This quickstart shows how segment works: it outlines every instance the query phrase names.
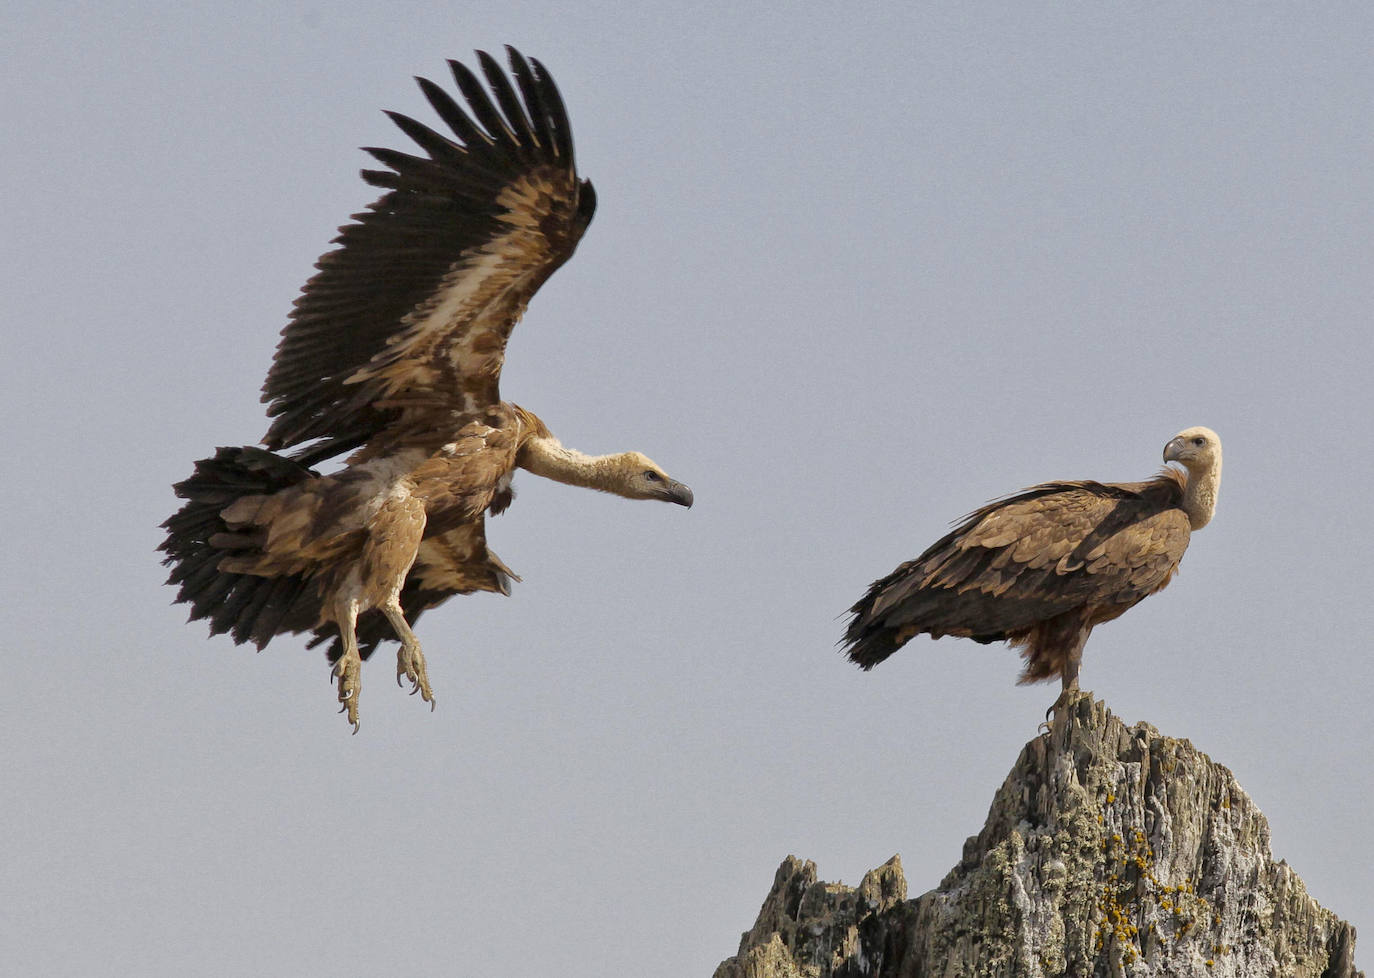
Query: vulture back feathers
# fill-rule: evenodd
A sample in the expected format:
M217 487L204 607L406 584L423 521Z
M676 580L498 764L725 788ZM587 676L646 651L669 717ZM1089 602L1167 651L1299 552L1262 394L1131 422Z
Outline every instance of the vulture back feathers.
M980 643L1007 641L1020 648L1026 663L1021 683L1060 678L1065 689L1076 686L1081 649L1093 627L1113 619L1170 582L1187 547L1191 532L1210 520L1220 479L1221 445L1214 431L1190 427L1165 445L1164 460L1181 462L1187 473L1168 467L1153 479L1135 483L1107 484L1091 481L1045 483L981 507L923 553L874 583L853 607L843 641L848 658L867 671L917 635L968 637Z

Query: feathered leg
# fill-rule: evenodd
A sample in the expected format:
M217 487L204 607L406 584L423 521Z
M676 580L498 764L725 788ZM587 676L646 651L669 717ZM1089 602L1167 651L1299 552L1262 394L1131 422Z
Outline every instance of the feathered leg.
M397 595L393 593L381 607L401 642L397 657L397 678L399 686L403 676L412 682L412 695L420 692L424 701L430 702L433 711L435 703L427 675L426 663L419 641L405 618Z
M398 685L403 676L412 681L412 693L420 693L433 709L434 699L429 683L425 660L418 640L405 618L399 596L418 553L428 519L423 501L412 494L396 493L381 506L369 526L369 539L363 554L363 579L367 584L369 594L375 594L381 599L375 606L384 613L401 643L397 663Z
M360 726L358 715L358 700L361 688L360 670L362 661L356 636L357 604L351 600L338 601L335 619L341 634L344 652L332 667L332 678L337 681L339 701L342 705L340 712L347 711L347 718L356 734Z

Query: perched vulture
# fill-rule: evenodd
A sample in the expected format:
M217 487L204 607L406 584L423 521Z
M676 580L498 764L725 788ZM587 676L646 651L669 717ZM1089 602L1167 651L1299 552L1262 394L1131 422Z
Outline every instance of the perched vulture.
M1138 483L1054 482L1037 486L979 508L918 557L874 583L849 612L853 615L842 642L849 659L868 671L916 635L968 637L979 643L1006 641L1020 649L1025 662L1021 684L1060 677L1064 696L1076 688L1082 650L1093 627L1118 617L1140 600L1168 585L1195 531L1212 519L1222 470L1222 448L1217 434L1206 427L1192 427L1178 434L1164 446L1163 461L1181 463L1187 474L1168 466L1153 479Z
M452 138L395 112L390 117L424 154L367 148L386 168L361 174L385 193L344 227L296 302L262 391L271 421L262 448L221 448L174 488L184 507L165 522L164 562L193 618L208 619L211 631L262 647L278 633L314 632L313 645L327 641L340 703L357 731L361 664L383 640L399 639L397 674L433 704L425 659L410 623L455 593L507 592L515 576L486 545L483 519L508 507L516 468L564 483L690 507L692 491L639 452L592 457L564 447L534 413L501 399L498 387L508 337L537 289L570 257L594 214L593 186L576 174L570 128L561 96L543 65L509 48L510 75L484 51L476 55L487 85L461 63L449 62L465 108L438 85L419 78L420 87ZM311 466L351 451L339 470L322 475Z

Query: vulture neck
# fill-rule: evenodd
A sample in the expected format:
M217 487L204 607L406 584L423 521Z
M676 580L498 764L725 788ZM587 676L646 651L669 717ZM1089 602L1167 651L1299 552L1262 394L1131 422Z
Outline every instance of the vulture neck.
M1213 515L1219 490L1222 465L1219 456L1212 465L1196 470L1190 470L1186 487L1183 496L1182 507L1190 522L1190 526L1193 531L1200 529L1209 523Z
M563 446L555 437L531 437L522 447L518 465L536 475L566 484L605 491L622 495L620 473L626 454L591 456Z

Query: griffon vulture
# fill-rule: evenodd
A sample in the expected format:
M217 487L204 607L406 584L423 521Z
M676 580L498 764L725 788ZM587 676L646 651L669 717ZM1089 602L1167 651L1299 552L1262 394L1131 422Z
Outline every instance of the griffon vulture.
M1165 445L1163 461L1181 463L1187 474L1167 465L1155 478L1139 483L1106 484L1090 481L1044 483L976 510L926 551L874 583L849 612L853 615L842 641L849 659L868 671L918 634L966 636L980 643L1006 641L1019 648L1026 663L1020 683L1061 678L1061 701L1076 687L1083 646L1094 626L1112 620L1171 581L1193 532L1212 519L1221 477L1222 451L1218 435L1206 427L1190 427Z
M507 592L514 576L486 545L483 519L508 507L516 468L571 485L691 506L692 491L637 451L596 457L565 448L534 413L501 399L498 387L508 337L537 289L570 257L594 213L592 184L577 177L570 129L561 95L543 66L509 48L510 76L485 52L477 55L487 87L466 66L449 62L466 108L432 81L417 80L429 103L453 133L451 138L396 112L388 114L424 155L368 148L387 169L361 172L383 195L345 226L296 301L262 391L271 421L262 448L222 448L174 488L186 504L164 524L166 563L192 618L208 619L211 631L262 647L276 634L311 631L316 645L327 641L340 703L357 731L361 662L385 639L399 639L397 675L433 704L425 658L410 624L455 593ZM312 465L351 451L341 470L321 475Z

